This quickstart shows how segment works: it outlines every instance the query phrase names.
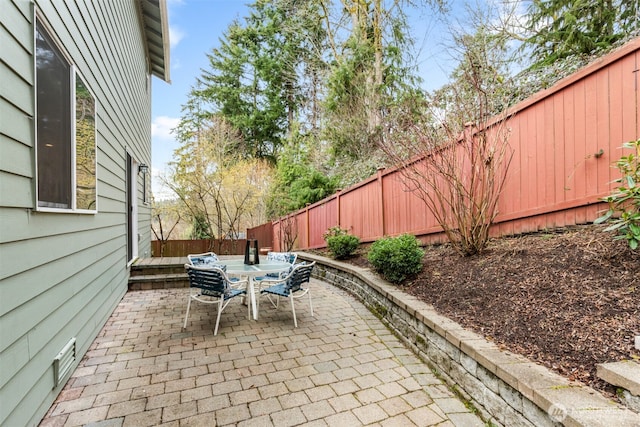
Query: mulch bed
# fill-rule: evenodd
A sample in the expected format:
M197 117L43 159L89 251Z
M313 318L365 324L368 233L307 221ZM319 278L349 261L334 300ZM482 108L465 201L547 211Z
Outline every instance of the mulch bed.
M596 226L580 226L553 232L545 232L492 240L484 254L462 258L449 245L427 246L423 272L399 286L405 291L434 306L437 311L485 337L503 348L527 357L572 380L578 380L613 398L615 389L596 377L596 364L640 357L640 352L634 348L634 337L640 334L640 250L631 251L625 241L616 240ZM360 266L371 267L366 259L366 249L361 249L359 254L346 261Z

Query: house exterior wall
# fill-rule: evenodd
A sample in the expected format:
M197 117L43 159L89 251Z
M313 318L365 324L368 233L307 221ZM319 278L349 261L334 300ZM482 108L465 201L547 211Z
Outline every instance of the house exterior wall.
M151 164L151 84L145 41L138 4L135 0L105 1L3 0L0 10L0 425L15 426L37 425L67 380L54 387L53 360L70 339L76 338L77 357L74 366L78 363L126 291L129 276L127 254L126 163L127 153L138 163ZM42 212L36 209L35 111L35 58L34 54L35 8L96 98L97 183L97 213ZM150 205L143 203L143 174L134 174L138 212L138 255L150 257Z

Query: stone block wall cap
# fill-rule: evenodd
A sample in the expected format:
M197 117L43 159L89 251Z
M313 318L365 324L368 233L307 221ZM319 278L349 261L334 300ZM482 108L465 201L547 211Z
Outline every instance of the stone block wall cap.
M462 350L461 346L464 341L471 340L473 341L478 340L483 340L484 338L478 334L472 331L459 327L461 328L448 330L445 337L450 343L454 345L458 348Z
M571 416L571 413L588 412L590 411L594 413L601 411L605 415L607 412L627 410L611 400L607 399L602 395L589 387L582 385L577 386L555 386L538 390L533 401L537 406L546 411L550 411L554 408L564 408L569 412L566 416ZM640 416L636 415L636 420L640 422Z
M584 409L560 408L560 413L556 412L557 419L561 419L563 425L569 427L637 427L640 425L640 416L632 411L625 408L591 409Z
M632 394L636 396L640 396L640 364L631 360L606 363L596 365L597 371L597 376L607 382L615 386L623 388L627 390Z

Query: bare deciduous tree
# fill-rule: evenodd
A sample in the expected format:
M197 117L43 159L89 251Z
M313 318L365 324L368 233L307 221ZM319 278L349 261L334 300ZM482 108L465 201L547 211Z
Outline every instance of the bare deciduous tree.
M422 200L457 251L464 255L479 253L485 248L489 237L489 230L498 213L498 201L503 189L513 153L508 143L509 135L505 114L492 116L499 102L500 86L504 84L500 73L491 57L501 46L493 46L491 37L480 29L474 36L464 35L457 40L462 47L463 58L454 73L455 81L435 94L426 105L402 105L394 109L388 136L381 147L400 169L400 174L408 189Z
M200 225L212 240L211 249L215 239L237 239L241 230L260 223L266 220L264 203L262 201L272 179L271 170L262 160L234 158L227 148L242 142L237 132L222 119L215 117L199 122L197 130L186 133L181 147L176 152L171 179L166 181L166 185L177 195L192 218L201 221Z
M292 250L298 235L298 231L297 220L296 216L291 215L287 215L286 217L280 219L279 233L280 241L283 246L283 250L288 252Z
M152 215L153 219L151 229L155 237L160 243L160 253L155 255L160 257L164 256L164 250L166 245L172 234L181 220L181 214L173 202L157 202L152 199ZM168 231L164 229L166 228L163 224L168 225Z

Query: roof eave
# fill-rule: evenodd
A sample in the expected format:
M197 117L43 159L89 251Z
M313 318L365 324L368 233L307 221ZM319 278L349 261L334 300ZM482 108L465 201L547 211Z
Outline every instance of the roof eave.
M170 48L167 7L166 0L139 0L142 26L146 44L149 67L150 74L154 75L170 84Z

